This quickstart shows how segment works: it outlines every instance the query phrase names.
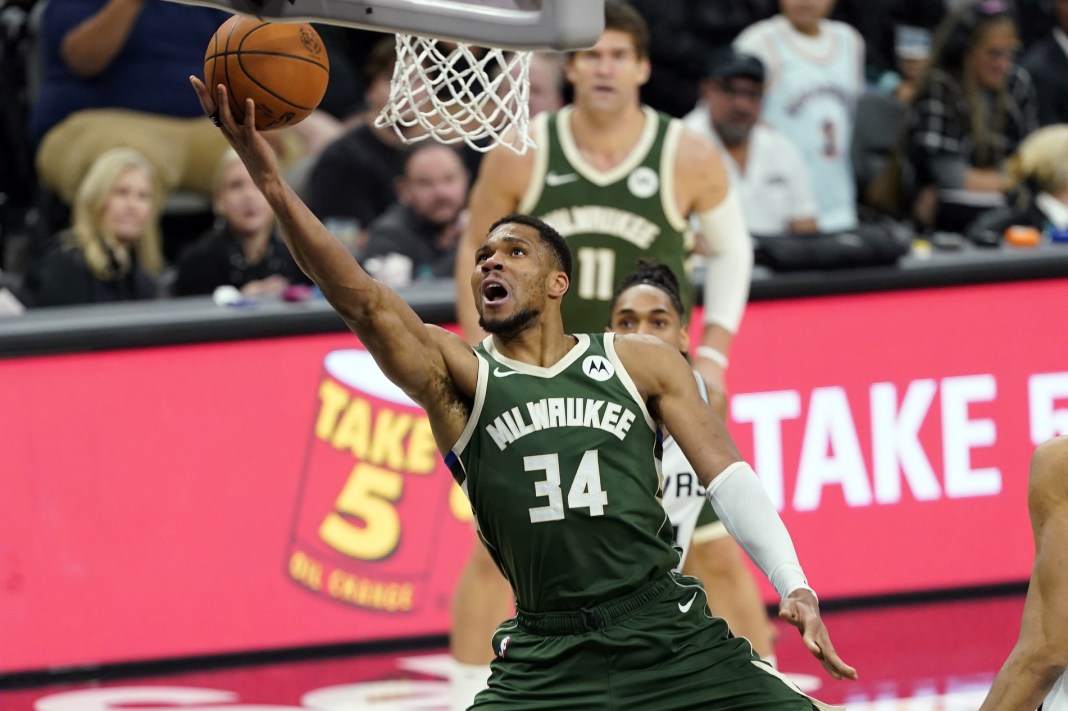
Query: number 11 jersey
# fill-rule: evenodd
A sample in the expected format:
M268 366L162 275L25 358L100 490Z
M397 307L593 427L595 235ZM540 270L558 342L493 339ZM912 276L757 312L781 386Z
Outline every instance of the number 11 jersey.
M546 221L566 239L574 257L574 277L562 304L565 331L574 333L597 331L608 325L612 295L623 277L635 270L639 257L651 257L669 266L682 284L683 299L687 310L694 300L685 269L685 258L693 246L685 218L679 211L674 183L677 147L683 128L681 122L644 106L645 126L633 149L612 169L601 172L584 160L570 130L571 109L566 107L557 113L537 116L530 127L538 148L534 171L518 210Z

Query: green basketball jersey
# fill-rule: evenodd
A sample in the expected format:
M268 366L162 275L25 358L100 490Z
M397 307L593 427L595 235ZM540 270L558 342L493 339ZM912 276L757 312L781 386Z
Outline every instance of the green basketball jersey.
M590 332L603 329L609 322L611 297L622 278L634 270L639 257L651 257L670 266L683 285L688 284L684 261L692 245L685 218L679 213L674 186L675 158L679 137L683 129L680 122L646 107L644 132L629 155L608 172L596 170L583 159L570 130L571 107L566 107L559 112L536 117L531 130L539 149L530 185L519 206L519 211L543 219L566 239L574 256L574 271L571 286L561 305L567 332ZM692 303L692 289L682 289L687 309Z
M530 612L574 610L620 596L679 565L680 553L673 545L671 524L660 501L659 433L630 377L615 354L613 334L578 334L578 344L551 368L534 367L499 355L489 337L475 349L480 366L475 401L467 427L446 461L472 504L477 529L499 568L512 585L519 607Z

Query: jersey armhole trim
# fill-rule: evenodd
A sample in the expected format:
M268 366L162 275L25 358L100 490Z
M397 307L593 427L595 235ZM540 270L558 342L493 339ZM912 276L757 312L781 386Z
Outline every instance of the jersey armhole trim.
M661 166L660 164L662 210L670 225L675 229L681 232L687 232L689 223L679 210L676 192L676 171L678 150L682 134L685 127L679 119L671 119L668 124L665 134L664 143L661 154Z
M477 351L473 351L478 361L478 369L476 391L468 421L459 438L450 451L459 458L467 448L478 424L485 400L489 373L489 365L486 359Z
M656 432L659 427L649 412L644 401L641 396L629 373L619 358L614 345L615 333L606 332L603 343L607 357L615 369L618 377L641 411L647 424L652 431Z

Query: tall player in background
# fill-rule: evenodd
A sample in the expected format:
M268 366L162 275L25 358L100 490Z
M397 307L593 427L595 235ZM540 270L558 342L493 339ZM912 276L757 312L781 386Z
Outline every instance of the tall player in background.
M664 477L663 502L673 525L676 540L683 552L680 568L699 572L714 614L728 621L732 634L749 639L756 653L774 665L773 633L756 582L742 558L741 550L711 506L704 505L704 491L697 483L696 473L669 435L664 443L662 469ZM647 258L641 258L637 269L623 278L611 303L610 318L607 330L618 333L638 333L655 336L677 347L685 355L689 355L690 343L687 314L678 278L667 266ZM708 389L699 373L695 370L699 390L706 401L710 400ZM698 558L695 562L688 555L692 550Z
M1040 707L1042 711L1068 711L1068 574L1068 479L1068 436L1059 436L1039 446L1032 457L1029 479L1028 502L1035 543L1035 558L1023 614L1019 639L997 676L980 711L1031 711Z
M569 332L601 331L608 321L613 293L622 276L631 271L639 257L651 255L682 276L688 251L687 218L695 215L710 254L705 271L705 326L695 365L712 390L711 400L725 417L724 375L731 341L738 327L747 301L753 256L739 201L730 191L727 175L715 147L674 120L640 104L640 87L649 79L648 31L641 16L626 4L608 0L605 5L605 31L594 47L569 54L564 71L573 88L574 103L555 113L537 117L530 128L537 147L520 157L507 148L497 148L485 156L470 198L470 224L457 253L457 315L470 343L483 337L470 290L464 288L469 265L490 224L502 215L518 211L540 217L555 227L567 240L576 258L574 283L563 303L564 328ZM485 682L491 653L487 643L498 621L510 615L511 592L481 544L476 546L460 580L454 601L451 648L454 658L454 706L462 707ZM761 619L755 630L727 621L752 640L761 655L771 652L770 627L759 598L744 603ZM693 565L709 553L698 548L690 556Z
M845 23L827 19L835 0L780 0L781 14L753 24L736 38L733 46L739 51L757 56L765 64L768 73L764 97L763 120L787 136L802 153L815 186L818 209L817 222L821 231L832 232L853 229L857 226L856 192L850 153L856 104L864 90L864 41L857 31Z

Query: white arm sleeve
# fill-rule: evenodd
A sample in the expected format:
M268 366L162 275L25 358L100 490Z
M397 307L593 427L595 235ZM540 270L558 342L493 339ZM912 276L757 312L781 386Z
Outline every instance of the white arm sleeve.
M704 322L709 325L716 324L733 333L737 332L747 303L754 258L751 238L747 228L739 199L731 187L725 197L716 207L696 215L702 236L710 251L704 277Z
M751 466L745 462L735 462L729 466L711 482L707 489L707 495L719 518L733 538L738 542L749 557L764 573L782 599L792 591L803 588L811 591L797 557L790 535Z

